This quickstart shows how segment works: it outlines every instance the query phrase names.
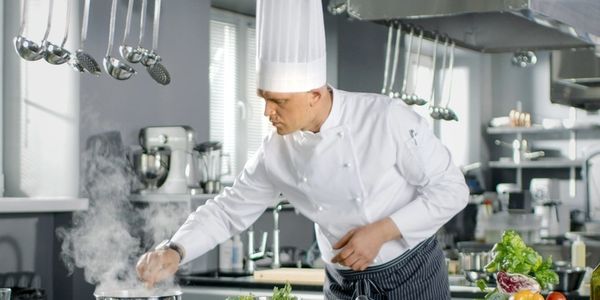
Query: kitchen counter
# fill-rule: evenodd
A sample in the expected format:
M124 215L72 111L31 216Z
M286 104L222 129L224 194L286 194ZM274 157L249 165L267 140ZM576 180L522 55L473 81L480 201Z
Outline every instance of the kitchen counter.
M87 210L89 205L88 199L84 198L49 197L36 197L32 198L24 197L10 197L6 198L0 198L0 214L9 213L42 213L65 212Z
M197 299L192 296L204 293L208 293L215 296L216 300L221 295L223 300L227 295L242 295L251 292L258 296L262 296L261 292L267 292L272 290L274 286L282 286L282 284L277 284L255 281L252 276L234 277L199 276L181 275L178 279L183 288L184 295L188 293L188 297L184 296L183 300L192 299ZM455 277L450 279L450 289L452 299L483 299L485 294L474 286L458 285ZM316 296L322 293L322 285L293 284L292 287L296 293L304 295L301 299L323 299ZM567 294L568 300L580 300L589 299L589 296L578 295L576 292Z

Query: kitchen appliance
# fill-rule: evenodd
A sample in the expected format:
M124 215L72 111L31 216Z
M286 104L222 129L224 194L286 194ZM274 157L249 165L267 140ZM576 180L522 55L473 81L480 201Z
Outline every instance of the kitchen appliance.
M542 220L540 233L542 237L553 237L561 235L569 230L569 222L568 213L563 209L559 200L560 198L560 183L558 179L544 178L533 178L530 182L530 190L534 205L535 214L541 216Z
M550 68L551 76L551 102L567 105L588 110L596 110L600 109L600 52L597 45L594 47L590 47L582 49L557 50L551 52ZM600 40L596 43L600 45Z
M193 149L195 142L194 132L192 128L187 126L158 126L141 128L139 135L139 141L144 151L136 157L135 153L133 165L136 172L146 186L131 197L132 201L150 201L150 199L164 199L161 201L175 201L179 199L189 201L191 194L195 193L198 188L198 176L197 161L193 153Z
M465 0L443 1L434 0L412 1L382 0L378 1L368 0L346 0L346 12L352 17L361 20L385 23L390 20L405 21L425 29L430 39L436 31L447 33L450 39L456 41L458 46L489 53L508 52L541 49L585 48L599 43L600 29L600 2L596 0L523 0L501 1L487 0L481 1Z
M222 142L207 141L198 145L193 149L198 152L199 181L204 193L211 194L220 192L222 188L221 179L223 175L229 175L231 172L231 168L229 165L229 160L227 160L227 171L223 172L222 167L223 159L228 157L228 155L222 152Z

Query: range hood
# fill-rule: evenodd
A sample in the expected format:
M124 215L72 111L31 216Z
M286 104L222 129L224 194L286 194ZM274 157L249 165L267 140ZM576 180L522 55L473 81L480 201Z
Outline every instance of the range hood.
M558 103L576 107L588 110L596 110L600 109L600 54L593 48L588 48L584 49L576 49L556 51L551 51L551 102Z
M521 50L580 48L600 44L600 0L418 0L346 0L346 10L349 15L360 20L383 22L395 20L421 27L430 34L434 32L446 34L460 46L482 52L494 53Z

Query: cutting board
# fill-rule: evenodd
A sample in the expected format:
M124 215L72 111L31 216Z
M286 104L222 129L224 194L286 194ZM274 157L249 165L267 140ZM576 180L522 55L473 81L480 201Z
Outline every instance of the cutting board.
M254 272L254 278L257 282L280 283L290 282L292 286L295 284L318 285L324 285L325 273L324 269L318 268L280 268L278 269L259 270Z

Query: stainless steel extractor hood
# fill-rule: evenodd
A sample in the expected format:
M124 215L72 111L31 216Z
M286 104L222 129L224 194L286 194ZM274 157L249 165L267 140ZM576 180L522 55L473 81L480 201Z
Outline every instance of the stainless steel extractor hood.
M360 20L381 21L397 20L419 26L430 32L437 32L446 34L460 46L483 52L508 52L518 50L555 49L586 47L600 42L600 0L418 0L346 0L346 12L351 16Z
M585 49L576 49L556 51L552 51L551 56L551 101L588 110L596 110L600 109L600 54L593 48L587 48Z

